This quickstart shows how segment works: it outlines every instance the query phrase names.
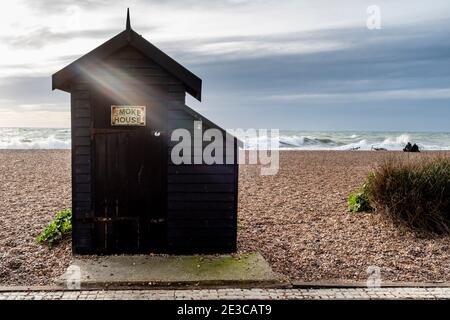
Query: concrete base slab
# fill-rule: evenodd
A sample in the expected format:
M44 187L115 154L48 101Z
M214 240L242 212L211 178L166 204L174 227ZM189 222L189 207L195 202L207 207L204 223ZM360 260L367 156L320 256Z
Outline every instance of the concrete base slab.
M77 257L62 276L56 280L57 285L74 288L79 284L81 288L105 288L128 287L133 288L140 287L185 286L189 287L196 286L271 286L278 285L282 283L273 272L269 265L259 253L251 253L238 255L204 255L182 256L146 256L142 255L134 256L121 256Z

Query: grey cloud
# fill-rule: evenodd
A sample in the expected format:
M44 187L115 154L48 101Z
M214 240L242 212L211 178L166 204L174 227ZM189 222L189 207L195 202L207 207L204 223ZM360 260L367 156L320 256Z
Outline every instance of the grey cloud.
M204 8L226 9L227 8L231 9L245 6L249 4L266 2L268 0L140 0L130 4L131 10L134 8L139 8L151 4L161 6L181 6L193 9ZM61 10L65 10L71 7L76 6L82 9L90 9L88 10L100 9L113 6L121 6L125 9L127 4L122 0L80 0L76 1L70 0L42 0L38 1L34 0L26 0L26 1L30 7L40 11L51 12L60 12Z
M336 50L301 54L272 55L260 57L235 57L231 59L218 59L211 61L174 47L173 55L180 61L191 61L189 68L204 80L204 108L213 120L216 113L222 114L222 125L230 127L240 126L249 127L256 125L289 129L322 130L326 129L345 130L353 129L370 130L450 130L448 122L443 120L450 116L448 90L450 86L450 44L447 39L450 20L445 20L426 25L405 26L400 28L385 29L374 32L363 29L338 29L286 35L267 40L282 45L286 42L314 39L332 39L350 44ZM239 113L239 121L232 117ZM242 37L243 44L248 39Z
M24 35L8 36L4 36L0 39L5 43L14 48L21 48L38 49L43 47L48 44L55 44L78 38L91 39L97 39L105 41L124 30L119 28L109 29L85 30L81 30L58 32L53 31L47 27L38 27ZM155 30L153 28L146 28L146 32Z
M73 6L76 6L81 8L90 9L95 9L108 6L115 1L101 0L79 0L75 1L71 0L43 0L39 1L33 0L24 0L30 8L36 9L40 11L49 12L60 12L61 10L65 10ZM118 3L122 3L122 1L117 1Z
M251 4L267 2L267 0L211 0L207 1L201 0L154 0L152 1L145 1L148 3L152 3L160 5L171 5L184 6L192 8L222 8L222 9L226 8L230 8L230 9L238 7L243 7Z
M409 27L373 32L366 30L348 29L323 31L306 34L289 35L267 40L282 45L286 42L313 39L332 39L351 44L347 47L331 51L301 54L276 55L255 58L237 57L233 60L217 60L205 63L188 53L174 51L181 62L183 59L195 61L190 66L199 74L204 75L213 83L219 83L224 88L246 92L261 92L286 94L337 92L358 92L371 91L375 89L396 90L412 88L444 88L450 86L450 46L447 31L450 26L450 21L444 21L429 27ZM240 40L245 42L246 38Z
M385 128L387 113L394 129L396 121L401 121L406 113L411 114L411 127L426 129L449 128L445 118L450 115L448 108L449 99L443 90L450 88L450 44L448 40L449 19L426 25L408 26L371 31L364 29L337 29L258 37L248 36L205 39L191 39L179 42L154 43L203 79L205 100L202 105L206 115L216 120L221 115L220 123L228 127L252 125L257 121L259 125L299 128L314 124L317 129L328 127L338 129L336 122L342 128L354 128L345 125L345 119L351 115L363 123L362 129L366 129L364 121L378 122L380 128ZM235 42L244 45L249 41L269 42L272 46L283 46L295 42L320 41L337 41L346 45L334 50L310 53L274 54L259 56L196 52L192 48L213 43ZM68 95L58 92L50 92L50 76L43 78L10 78L0 82L0 96L14 101L18 104L34 104L55 105L59 103L68 103ZM329 96L333 97L349 95L350 99L309 99L308 103L294 99L281 99L288 96L307 95L320 97ZM406 95L414 90L418 93L423 92L430 95L414 99L401 99L399 93ZM365 92L391 92L375 99L365 99ZM433 126L422 122L427 116L440 126ZM72 60L72 57L61 57L61 61ZM262 99L279 95L280 99ZM307 119L301 123L295 119ZM313 104L313 109L305 109ZM359 98L352 101L351 96ZM235 119L237 113L240 120Z
M2 37L2 41L7 44L15 48L29 48L33 49L40 48L44 46L49 43L53 44L63 42L69 39L78 38L105 38L109 35L113 35L116 30L95 30L81 31L59 32L55 32L51 31L49 27L40 27L35 29L24 35Z
M8 107L15 108L20 105L45 105L64 104L68 102L69 96L65 93L51 90L51 74L47 77L31 77L27 76L21 77L9 77L0 79L0 97L5 101L10 101L6 104L5 102L2 103L3 107Z

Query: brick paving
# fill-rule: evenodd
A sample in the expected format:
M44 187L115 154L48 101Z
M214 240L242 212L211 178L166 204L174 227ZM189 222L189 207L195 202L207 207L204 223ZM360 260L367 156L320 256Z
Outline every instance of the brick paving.
M346 288L344 289L336 288L330 289L209 289L187 290L134 290L82 291L6 291L0 292L0 300L218 300L246 300L250 299L259 300L272 300L285 299L314 300L320 299L333 300L365 299L363 300L398 299L450 299L450 288Z

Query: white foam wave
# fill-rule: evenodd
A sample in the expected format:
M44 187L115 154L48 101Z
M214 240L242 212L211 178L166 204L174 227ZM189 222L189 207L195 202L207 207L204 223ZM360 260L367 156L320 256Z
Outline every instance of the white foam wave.
M281 131L279 137L267 135L267 130L265 135L250 137L252 138L239 137L244 143L244 149L266 149L299 150L370 150L373 148L383 148L389 150L402 150L408 142L417 143L421 150L450 150L450 133L405 133L375 132L321 132ZM37 129L15 128L0 128L0 149L71 149L70 133L70 129Z
M0 140L0 149L71 149L71 144L70 140L64 140L55 138L55 136L46 137L34 139L27 139L16 137L14 137L7 139Z
M335 136L331 134L315 136L313 135L300 135L296 134L290 135L280 135L279 140L279 144L276 144L273 139L268 138L265 136L247 139L244 143L246 149L255 149L262 146L272 145L272 149L291 150L359 150L364 151L371 150L375 148L380 148L388 150L398 151L402 150L408 142L417 143L421 150L450 150L450 134L446 134L445 139L438 140L435 144L437 138L433 137L433 134L425 135L425 137L420 136L420 138L405 134L393 135L378 133L374 134L368 133L361 133L349 135L337 134Z

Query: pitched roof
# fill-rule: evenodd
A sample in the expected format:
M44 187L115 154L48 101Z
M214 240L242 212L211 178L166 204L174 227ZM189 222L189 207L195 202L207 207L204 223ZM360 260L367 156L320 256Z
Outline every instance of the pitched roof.
M126 30L125 30L85 55L78 59L56 73L52 77L52 90L59 89L65 91L70 91L70 80L79 73L82 67L102 60L125 46L132 46L164 69L184 84L187 92L200 101L201 99L202 80L173 59L135 32L131 27L128 11L127 16Z

